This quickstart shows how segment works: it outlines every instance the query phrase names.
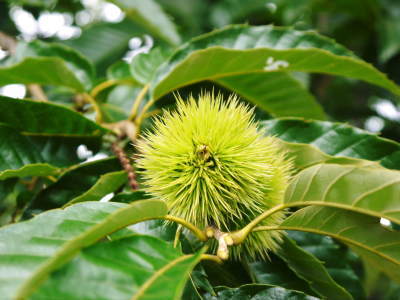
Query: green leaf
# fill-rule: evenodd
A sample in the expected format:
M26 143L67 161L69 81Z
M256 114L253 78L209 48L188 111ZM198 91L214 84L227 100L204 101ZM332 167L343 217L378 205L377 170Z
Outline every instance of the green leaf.
M2 142L0 145L0 180L3 180L12 177L44 176L51 175L58 171L58 168L45 163L41 154L31 143L28 138L20 134L12 128L0 124L0 137Z
M151 196L142 190L138 190L133 192L127 193L119 193L114 196L110 201L114 202L129 203L130 203L138 200L149 199L153 197Z
M278 286L293 290L301 291L307 294L316 296L315 292L312 291L308 282L297 276L288 266L283 260L274 254L270 254L270 259L262 261L253 261L248 263L249 271L250 272L254 282L262 284L266 284Z
M178 45L181 41L180 37L175 27L175 25L165 13L159 5L158 3L152 0L143 1L137 0L112 0L115 4L119 6L127 15L130 19L139 25L146 29L151 33L163 39L167 42L172 45Z
M110 66L107 70L107 79L110 80L123 80L125 84L126 83L132 83L132 84L136 83L132 76L130 72L130 66L127 62L123 61L117 61L117 62Z
M0 86L13 83L22 83L24 84L35 83L47 85L55 85L68 87L80 92L82 92L91 88L94 74L92 65L81 55L72 49L60 44L51 44L37 40L27 44L19 42L16 54L4 65L0 67Z
M17 207L17 201L18 193L15 192L16 188L17 180L13 179L4 180L0 181L0 226L8 223L12 221L14 213Z
M353 297L342 287L335 282L329 274L323 264L316 257L297 246L295 242L285 236L283 242L281 245L280 249L277 254L279 256L288 264L289 268L293 270L299 277L309 282L311 288L320 295L328 299L336 299L340 300L345 299L353 299Z
M287 300L291 299L302 300L317 300L318 298L307 295L301 292L285 289L286 288L271 285L259 284L248 284L242 286L238 288L218 287L216 288L217 296L213 296L208 294L204 295L206 300L225 300L259 299L272 299Z
M214 5L210 15L210 20L214 27L218 27L217 28L225 26L229 24L239 24L247 22L250 20L249 17L253 17L255 14L260 15L266 18L272 13L269 8L263 0L254 0L248 3L238 0L223 0L219 1ZM285 3L277 3L273 0L267 3L276 4L279 8Z
M262 26L254 27L243 25L229 27L195 38L178 49L170 59L158 69L156 76L152 83L152 97L156 99L182 86L205 80L216 80L224 77L259 72L274 72L281 71L288 72L293 71L300 72L323 73L360 79L385 88L396 94L400 94L400 88L379 71L369 64L357 58L350 52L330 39L321 36L313 32L304 32L291 29L269 26Z
M20 6L24 5L41 7L48 8L54 8L58 1L59 0L10 0L7 2L11 2L14 5L20 5Z
M167 213L167 209L163 201L155 200L135 201L129 205L114 203L89 202L77 204L62 210L53 210L39 215L28 221L8 226L0 229L0 294L6 299L25 299L34 293L52 272L58 269L75 257L81 249L88 247L109 234L128 225L140 222L146 219L161 217Z
M349 245L356 252L365 258L377 268L382 271L395 280L400 281L400 232L388 230L381 226L378 219L367 215L341 209L330 207L319 207L311 206L297 211L285 220L279 227L280 229L304 231L318 234L327 235Z
M1 123L6 124L18 130L25 135L46 136L73 136L77 137L94 136L99 136L108 132L108 129L102 127L78 113L63 106L46 102L40 102L28 100L21 100L0 96L0 117Z
M314 121L292 118L284 118L282 119L270 120L262 122L261 127L266 130L268 134L273 135L283 140L288 142L309 144L332 156L344 156L375 161L379 161L383 166L393 169L400 169L400 144L394 141L386 139L343 123Z
M97 152L101 142L99 136L78 138L76 137L36 137L22 134L9 126L0 124L0 137L2 142L0 146L0 179L4 179L12 177L46 176L55 174L59 172L61 167L69 166L81 162L77 155L77 147L81 144L86 144L93 152Z
M159 66L166 61L166 60L171 53L170 49L157 47L153 49L148 53L141 53L135 56L132 60L130 66L130 71L132 75L136 80L144 85L150 82Z
M168 224L163 220L150 220L127 227L131 232L127 231L123 233L118 232L111 237L116 238L131 236L133 231L136 236L136 234L147 235L161 239L172 244L176 238L177 230L177 223ZM190 281L187 282L181 299L200 299L197 290L200 289L207 291L212 292L213 288L208 280L208 277L204 270L202 265L197 265L193 270L190 276ZM202 246L202 244L198 242L196 238L193 238L184 231L180 233L179 239L181 243L176 247L182 249L183 253L187 253L190 254L194 252ZM142 199L148 199L152 197L141 190L130 193L124 193L118 194L110 201L119 201L128 203Z
M333 279L351 293L354 299L362 299L366 298L365 292L362 283L361 276L359 273L362 263L359 257L345 245L337 242L330 237L305 232L293 231L289 231L288 234L290 238L294 240L297 244L299 246L323 262L325 267ZM340 260L336 259L340 256Z
M105 102L99 102L99 106L102 112L103 118L105 122L112 123L128 119L130 113L133 105L134 101L141 90L140 86L116 85L109 93Z
M209 4L201 0L193 0L189 2L185 0L177 0L173 1L167 0L156 0L168 14L172 16L176 24L179 24L179 29L182 34L189 38L200 34L204 31L205 25L209 26L209 21L207 17L206 17L208 13L210 8Z
M208 261L204 261L202 264L205 270L210 282L214 286L222 286L237 287L248 283L252 281L252 279L245 268L244 264L241 261L229 260L221 264L217 264L217 265L213 262Z
M0 147L0 155L4 158L0 160L0 179L11 177L42 176L51 175L58 171L58 167L69 166L80 162L76 150L79 145L84 144L94 152L98 152L101 142L101 136L109 131L91 121L80 114L62 106L49 103L15 99L0 96L0 137L3 142Z
M326 163L333 163L345 165L347 164L355 166L361 166L373 164L374 163L369 161L347 157L336 157L328 155L312 145L304 144L292 143L280 141L281 149L286 152L287 157L292 160L294 167L294 171L295 173L304 169L312 166L317 164Z
M41 299L55 297L66 299L85 299L89 300L112 299L129 299L133 296L137 299L147 299L151 297L155 299L180 299L184 284L188 279L190 272L200 259L200 253L193 255L184 255L170 244L150 236L135 236L110 242L97 244L85 249L76 258L59 270L53 273L43 286L33 295L32 299ZM104 285L104 278L108 278L110 284ZM138 291L142 291L142 295L138 295Z
M65 41L64 44L65 44L85 55L96 67L100 71L105 71L107 67L122 57L127 50L129 41L131 38L143 34L143 30L137 27L134 23L126 19L121 22L112 24L104 22L94 24L84 29L80 37L70 40Z
M129 229L135 233L135 234L146 235L158 238L171 243L173 242L176 234L177 226L175 223L166 225L166 222L163 220L151 220L142 222L129 227ZM189 252L192 253L193 251Z
M60 136L34 135L26 134L22 133L32 144L29 149L38 149L44 161L44 162L60 167L68 167L80 163L84 160L78 156L77 149L80 145L84 145L95 154L98 152L102 144L102 135L80 135L74 136L70 135Z
M0 172L0 180L3 180L8 178L17 177L24 178L22 177L39 176L47 176L56 174L59 170L59 168L53 166L45 163L36 163L38 164L33 164L25 165L18 169L8 169Z
M89 189L84 193L77 197L69 201L66 206L77 203L81 202L90 201L98 201L105 196L115 191L127 182L127 175L126 171L118 171L116 172L112 172L101 175L97 182Z
M400 29L400 23L397 16L395 17L391 17L383 19L378 26L380 34L378 36L380 40L379 45L379 60L381 63L385 63L394 56L400 51L400 46L398 43L398 33Z
M117 189L125 179L125 175L121 172L121 166L119 160L114 157L103 159L85 163L73 167L67 170L59 177L57 181L40 192L35 198L32 209L47 209L56 208L64 205L69 201L79 201L82 199L97 199L100 195L104 195L108 194L107 191L112 190L111 192ZM112 184L109 186L102 186L102 183L110 180ZM106 176L105 174L112 174Z
M327 119L322 108L314 98L314 96L305 89L301 85L298 81L285 72L262 73L258 72L256 73L249 73L242 75L229 76L213 80L218 84L235 92L255 104L262 109L269 112L274 116L298 116L317 119Z
M286 192L284 201L285 205L294 206L314 205L335 207L362 213L381 218L386 218L394 222L400 223L400 204L399 200L400 190L400 172L388 169L375 165L361 166L333 164L319 164L301 171L290 184Z
M399 19L400 13L400 6L398 1L394 0L388 0L384 1L379 1L380 8L382 12L382 16L378 20L376 25L378 34L378 57L380 62L384 63L391 59L394 56L399 53L400 49L398 42L398 33L400 29L400 23Z

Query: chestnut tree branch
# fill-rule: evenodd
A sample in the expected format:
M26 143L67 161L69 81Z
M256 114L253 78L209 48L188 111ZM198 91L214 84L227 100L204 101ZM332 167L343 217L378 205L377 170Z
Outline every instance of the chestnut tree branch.
M136 175L128 157L126 155L124 151L118 144L118 142L116 142L111 145L112 150L115 154L119 160L123 169L127 172L129 185L131 186L132 190L137 190L138 188L138 183L136 179Z

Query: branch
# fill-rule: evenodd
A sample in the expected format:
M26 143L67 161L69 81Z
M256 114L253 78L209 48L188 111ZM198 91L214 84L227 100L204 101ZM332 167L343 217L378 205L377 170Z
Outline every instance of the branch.
M13 37L10 36L5 33L0 31L0 47L5 50L9 51L11 55L15 54L17 42L16 41Z
M36 84L28 84L27 87L28 90L33 99L43 101L48 101L48 99L46 95L40 85Z
M131 186L132 190L137 190L138 188L138 183L136 179L136 175L132 166L129 160L124 151L118 144L118 142L114 142L111 147L113 151L118 158L124 170L127 172L129 185Z

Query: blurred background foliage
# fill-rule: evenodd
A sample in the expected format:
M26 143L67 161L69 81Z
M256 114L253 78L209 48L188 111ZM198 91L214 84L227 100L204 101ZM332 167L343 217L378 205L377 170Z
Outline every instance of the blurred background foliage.
M195 36L229 24L247 23L252 25L271 24L289 26L302 30L313 30L330 37L353 51L356 55L369 62L385 73L395 82L400 83L400 0L295 0L255 0L251 1L231 0L173 0L157 0L159 7L144 8L151 18L152 10L163 9L175 23L180 36L167 36L142 22L137 22L137 14L130 9L130 1L126 0L105 1L101 0L10 0L0 2L0 32L27 41L38 39L63 43L74 48L89 58L94 64L100 77L113 76L105 73L109 66L122 58L129 61L139 53L147 52L155 45L160 46L168 51ZM395 96L380 88L352 79L317 74L301 78L322 105L332 120L344 121L395 140L400 140L400 107ZM124 86L118 86L102 96L114 98L116 106L123 97L133 97L138 90ZM0 94L22 98L26 94L24 85L11 85L0 88ZM69 94L61 88L49 87L45 92L58 101L68 103ZM0 50L0 63L6 61L9 52ZM122 112L109 110L105 115L110 115L111 120ZM202 83L190 88L191 91L207 86L207 83Z

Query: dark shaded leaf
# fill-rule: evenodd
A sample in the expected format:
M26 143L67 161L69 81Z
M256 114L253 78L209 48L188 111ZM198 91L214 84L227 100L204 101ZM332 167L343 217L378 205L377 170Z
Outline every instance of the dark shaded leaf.
M250 299L254 300L259 299L272 299L287 300L291 299L302 300L316 300L320 298L313 297L297 291L289 290L284 288L271 285L253 284L248 284L242 286L238 288L234 288L220 287L216 288L217 296L205 295L205 299L210 300L237 300Z
M362 284L359 272L361 267L361 262L357 255L344 245L334 241L331 237L318 235L305 232L289 231L288 234L298 245L308 252L312 253L316 257L323 262L327 270L334 280L351 293L354 299L362 299L366 297ZM341 260L337 260L339 256Z
M319 261L316 257L297 246L295 242L284 236L284 240L277 254L288 264L289 268L297 274L301 278L309 282L311 288L321 296L330 299L335 299L339 300L344 299L353 299L353 297L342 287L335 282L329 274L321 261Z
M117 158L112 157L106 159L90 162L78 165L64 172L57 181L40 192L36 197L31 209L48 209L60 207L75 198L80 199L87 196L93 196L92 191L97 192L107 190L107 188L103 187L98 183L102 181L101 176L107 173L121 171L121 166ZM125 175L117 173L117 183L119 183L119 179L123 178ZM118 189L114 185L113 188Z
M90 201L98 201L108 194L112 193L118 189L127 182L127 174L125 170L121 171L111 172L101 175L95 184L84 193L73 199L69 201L66 205L69 205L81 202Z
M0 119L2 123L14 128L27 135L44 136L64 136L71 137L99 136L108 132L108 130L100 126L78 113L63 106L46 102L40 102L28 100L21 100L0 96Z
M358 213L331 207L318 207L312 206L299 210L286 219L278 228L288 230L304 231L323 235L327 235L340 241L348 245L358 254L369 262L373 266L398 282L400 282L400 232L388 230L381 226L377 218Z
M253 261L248 263L249 269L254 282L258 283L278 286L293 290L301 291L307 294L316 296L315 292L310 289L309 283L302 279L297 276L287 265L283 260L274 254L270 254L270 259L263 261Z

